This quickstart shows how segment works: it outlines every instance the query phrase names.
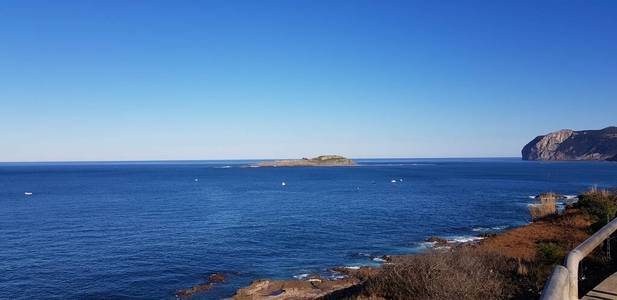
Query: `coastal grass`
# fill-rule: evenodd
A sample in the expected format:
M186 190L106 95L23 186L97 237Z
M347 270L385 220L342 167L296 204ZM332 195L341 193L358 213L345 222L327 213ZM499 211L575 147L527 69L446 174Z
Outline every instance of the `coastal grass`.
M432 251L422 254L398 258L396 262L385 266L378 275L367 281L364 294L386 299L434 299L438 300L453 299L506 299L508 288L507 274L515 272L515 266L509 263L497 254L480 251L476 249L459 248L448 251Z
M529 206L529 210L532 218L532 220L537 220L551 216L555 215L557 212L556 202L559 196L554 193L544 193L546 194L541 194L539 198L540 202L539 204L534 204Z

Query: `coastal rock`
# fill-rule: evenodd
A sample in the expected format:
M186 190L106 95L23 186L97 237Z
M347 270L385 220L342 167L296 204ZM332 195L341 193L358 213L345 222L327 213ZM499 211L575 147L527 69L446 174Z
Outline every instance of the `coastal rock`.
M254 166L265 167L290 167L313 166L353 166L357 164L354 161L338 155L323 155L311 159L305 158L294 160L288 160L266 161L258 163Z
M617 127L608 127L601 130L593 130L575 131L567 129L562 130L537 137L527 144L522 150L522 156L523 160L608 160L617 161Z
M448 245L448 240L438 237L434 236L432 236L425 240L425 242L433 243L438 246L443 246Z
M177 298L188 298L193 296L194 294L208 291L215 285L213 284L221 283L225 281L225 275L221 273L215 273L210 275L205 283L196 285L190 288L184 289L177 292L176 295Z
M234 300L253 300L270 299L274 298L282 300L303 300L316 299L327 295L333 292L348 288L352 286L357 285L360 281L354 278L350 278L339 280L316 280L313 278L308 280L258 280L253 282L250 286L239 289L231 299Z
M345 276L334 278L323 278L317 275L309 275L300 280L296 279L290 280L269 280L265 279L253 281L248 287L239 289L231 299L234 300L263 300L268 299L289 300L330 299L343 299L348 292L358 287L370 277L375 275L379 272L379 268L365 267L337 267L330 270L331 271Z

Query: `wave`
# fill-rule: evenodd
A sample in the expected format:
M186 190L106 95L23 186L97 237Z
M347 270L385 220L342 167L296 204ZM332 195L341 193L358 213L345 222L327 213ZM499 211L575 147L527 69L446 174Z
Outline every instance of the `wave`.
M499 225L501 226L485 227L478 227L472 228L472 231L477 232L485 233L490 232L501 231L509 227L510 226L504 225Z
M304 274L294 275L293 277L299 280L301 280L305 279L311 275L307 273L302 273Z
M480 240L484 239L484 237L474 236L452 236L450 237L446 237L446 239L448 242L449 243L463 243L476 242Z
M369 258L373 256L374 255L368 254L370 253L359 252L352 255L355 257L359 257L363 258L365 257Z
M348 278L350 276L343 274L339 273L337 274L332 274L326 277L327 278L331 280L339 280Z

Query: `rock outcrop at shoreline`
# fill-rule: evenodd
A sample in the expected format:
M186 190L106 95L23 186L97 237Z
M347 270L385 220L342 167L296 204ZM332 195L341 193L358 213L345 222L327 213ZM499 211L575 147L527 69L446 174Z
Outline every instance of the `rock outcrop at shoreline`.
M523 160L600 160L617 161L617 127L608 127L601 130L592 130L576 131L565 129L559 131L536 137L522 149L522 156Z
M265 167L290 167L313 166L355 166L356 164L353 160L337 155L324 155L309 159L307 158L293 160L288 160L266 161L258 163L254 166Z
M209 276L207 282L193 286L193 287L181 290L176 293L176 298L184 299L192 297L194 294L199 293L205 292L211 289L215 284L222 283L225 281L225 275L221 273L214 273Z
M238 290L231 300L263 300L275 298L281 300L300 300L321 299L330 297L336 299L335 295L343 295L366 280L370 276L374 275L378 270L374 268L364 267L356 269L340 267L331 270L345 276L341 279L332 279L322 278L317 275L312 275L300 280L299 279L281 280L269 280L265 279L253 281L249 286Z

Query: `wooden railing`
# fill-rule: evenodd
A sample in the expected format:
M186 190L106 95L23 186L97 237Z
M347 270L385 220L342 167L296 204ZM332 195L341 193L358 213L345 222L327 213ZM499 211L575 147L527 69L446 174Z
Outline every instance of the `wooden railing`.
M544 288L541 298L543 300L579 300L578 290L579 266L582 259L589 255L596 247L600 245L612 235L617 229L617 218L612 221L603 227L569 253L565 260L564 266L560 265L555 268Z

